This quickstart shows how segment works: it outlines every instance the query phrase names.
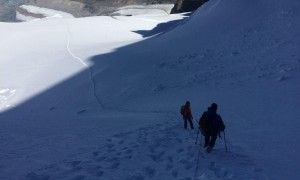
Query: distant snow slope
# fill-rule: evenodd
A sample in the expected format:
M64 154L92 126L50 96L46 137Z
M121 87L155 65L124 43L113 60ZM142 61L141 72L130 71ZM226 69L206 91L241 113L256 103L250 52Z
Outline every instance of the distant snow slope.
M16 15L16 19L19 21L32 21L44 19L49 18L75 18L72 14L52 9L39 7L38 6L28 5L22 5L17 8ZM145 5L125 6L118 9L116 9L114 13L110 13L112 14L120 16L133 16L141 15L145 16L146 15L157 16L168 15L170 12L174 5L172 4L164 4L160 5Z
M43 18L73 18L75 17L71 14L64 12L46 8L36 7L38 6L27 5L23 5L19 7L19 8L24 11L23 13L19 11L16 12L16 19L20 21L29 21L41 19L33 16L43 16Z
M114 14L123 15L140 15L153 14L151 15L157 14L155 15L164 14L162 15L170 14L171 10L174 6L174 4L160 4L162 5L156 4L158 5L146 5L144 6L140 5L130 6L126 6L119 8L116 12L115 10Z
M0 158L0 179L200 179L298 179L300 160L296 153L300 150L299 138L300 96L300 33L300 2L296 0L283 1L211 0L184 21L176 24L182 17L175 15L164 15L121 17L98 17L78 19L66 19L16 24L0 24L0 82L0 99L1 105L0 124ZM201 135L195 146L196 130L183 131L179 108L186 100L190 101L195 120L197 120L212 102L219 103L219 112L225 122L227 143L229 152L226 154L223 139L218 139L215 150L212 154L208 154L200 147Z

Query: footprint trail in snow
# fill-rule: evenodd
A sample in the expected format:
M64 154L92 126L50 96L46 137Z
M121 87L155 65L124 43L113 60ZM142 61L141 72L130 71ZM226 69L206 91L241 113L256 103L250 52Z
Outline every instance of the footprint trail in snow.
M217 149L208 155L200 145L194 145L195 141L197 130L188 130L191 132L185 132L182 127L181 122L172 122L170 121L163 124L159 124L151 127L142 128L128 133L119 133L107 139L105 144L101 145L96 149L76 155L56 164L51 164L36 171L27 174L26 179L34 180L53 179L64 179L81 180L85 179L90 180L94 179L137 180L154 179L193 180L196 169L198 153L200 149L198 168L195 179L267 179L264 174L262 169L257 166L252 158L246 155L230 152L226 153L224 149ZM231 151L239 151L237 147Z

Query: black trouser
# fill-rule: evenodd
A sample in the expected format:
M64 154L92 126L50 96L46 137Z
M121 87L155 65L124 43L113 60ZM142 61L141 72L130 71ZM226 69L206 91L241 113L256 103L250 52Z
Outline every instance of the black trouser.
M191 129L194 129L193 123L191 118L186 117L182 118L184 119L184 128L187 129L187 121L189 121L189 122Z
M217 132L216 134L215 132L212 136L210 133L205 133L205 143L204 147L207 147L209 144L210 147L214 147L216 140L218 136Z

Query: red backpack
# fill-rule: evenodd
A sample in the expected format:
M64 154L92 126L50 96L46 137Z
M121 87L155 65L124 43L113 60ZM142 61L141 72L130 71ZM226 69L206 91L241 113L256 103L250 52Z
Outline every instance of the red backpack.
M206 122L207 124L207 118L206 120L205 116L203 116L199 119L199 123L200 129L203 135L208 129Z

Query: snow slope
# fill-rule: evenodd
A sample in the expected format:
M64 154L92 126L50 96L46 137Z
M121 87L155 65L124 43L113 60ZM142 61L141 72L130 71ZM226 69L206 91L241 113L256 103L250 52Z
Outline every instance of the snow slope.
M300 58L299 48L300 4L297 0L282 1L211 0L184 21L174 26L183 17L171 15L163 15L124 17L100 17L77 19L65 19L16 24L0 24L0 38L4 40L0 45L0 93L1 123L0 136L1 153L0 179L6 179L258 179L298 179L299 175L298 169L300 160L296 154L300 149L299 140L300 92L299 78ZM196 130L183 131L179 108L186 100L190 100L195 120L201 115L212 102L219 103L219 111L226 125L226 135L229 152L225 152L223 140L218 140L215 151L208 155L199 145L195 145ZM152 36L160 32L164 32L157 36ZM201 144L200 136L197 144Z
M162 15L170 14L171 11L174 6L174 4L157 4L155 5L144 5L146 6L139 5L125 6L118 9L114 14L125 15L146 15L146 14L159 15L164 14Z

